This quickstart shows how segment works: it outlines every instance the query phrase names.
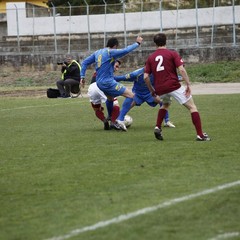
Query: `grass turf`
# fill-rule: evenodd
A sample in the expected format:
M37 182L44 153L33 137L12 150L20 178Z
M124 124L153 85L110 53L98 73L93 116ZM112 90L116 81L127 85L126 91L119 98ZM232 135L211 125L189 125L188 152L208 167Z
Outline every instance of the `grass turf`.
M186 109L173 102L169 116L176 126L175 129L163 128L164 141L155 140L153 133L158 108L151 108L146 105L132 109L130 113L134 121L128 132L104 131L103 124L95 117L87 98L71 99L55 99L5 98L0 100L0 157L1 161L0 188L1 194L0 239L46 239L55 236L62 236L74 229L78 229L134 211L230 182L239 180L239 104L240 94L222 95L194 96L195 101L201 114L204 129L212 138L212 142L195 142L195 133L189 114ZM240 211L239 207L240 199L239 185L232 188L201 197L131 219L127 221L90 232L80 234L70 239L122 239L126 240L149 239L209 239L222 233L240 232L239 221Z

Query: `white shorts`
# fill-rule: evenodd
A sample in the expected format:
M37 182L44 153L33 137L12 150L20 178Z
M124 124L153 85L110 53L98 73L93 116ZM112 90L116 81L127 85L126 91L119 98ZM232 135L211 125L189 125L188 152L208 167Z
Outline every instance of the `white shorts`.
M173 97L177 102L181 104L181 105L186 103L188 100L192 98L192 96L186 97L185 92L185 88L186 87L182 86L180 88L176 90L166 94L161 95L160 98L162 99L163 103L169 103L170 105L171 101L171 97Z
M90 84L89 89L88 87L88 91L87 93L90 99L90 102L94 104L94 105L98 104L105 103L107 99L106 95L99 89L95 81L94 83ZM114 102L113 104L118 106L119 104L117 98L114 98Z
M88 89L88 93L87 93L90 99L90 103L91 102L94 104L98 104L105 103L107 99L106 95L99 89L95 81L94 83L90 84L89 88Z

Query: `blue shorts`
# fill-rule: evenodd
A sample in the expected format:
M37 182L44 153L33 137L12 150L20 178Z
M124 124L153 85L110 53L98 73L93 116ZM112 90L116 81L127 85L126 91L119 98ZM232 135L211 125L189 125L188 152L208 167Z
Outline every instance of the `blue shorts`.
M149 106L154 107L159 103L157 103L155 102L153 97L150 93L148 94L143 95L139 94L136 94L136 92L133 99L136 104L136 106L139 106L142 105L145 101Z
M104 92L105 95L115 97L123 95L124 91L125 93L126 87L120 83L115 81L116 80L112 80L110 83L109 81L105 83L99 82L97 82L97 85L100 90Z

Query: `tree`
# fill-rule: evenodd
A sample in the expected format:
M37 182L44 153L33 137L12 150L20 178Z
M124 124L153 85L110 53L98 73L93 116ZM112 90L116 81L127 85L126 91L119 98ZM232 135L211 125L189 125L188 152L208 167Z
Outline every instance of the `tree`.
M53 0L48 0L47 5L50 7L52 7L52 4L57 7L58 6L69 6L68 2L69 2L71 6L80 6L85 5L85 4L84 0ZM90 5L103 5L104 3L104 1L102 0L86 0L86 2ZM108 3L106 4L112 4L121 3L121 0L104 0Z

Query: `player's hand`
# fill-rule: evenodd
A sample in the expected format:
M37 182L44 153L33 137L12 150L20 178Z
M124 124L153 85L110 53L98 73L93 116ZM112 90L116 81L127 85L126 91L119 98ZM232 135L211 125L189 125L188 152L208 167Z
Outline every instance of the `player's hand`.
M85 86L85 79L83 78L82 77L80 81L80 85L83 89Z
M137 41L140 45L142 43L143 39L141 36L138 36L136 40L136 43Z
M150 92L153 97L156 98L157 97L157 93L156 95L155 89L152 89Z
M160 104L161 102L161 100L159 96L157 94L154 98L156 103Z
M188 97L191 95L191 89L189 85L187 85L185 91L185 96Z

